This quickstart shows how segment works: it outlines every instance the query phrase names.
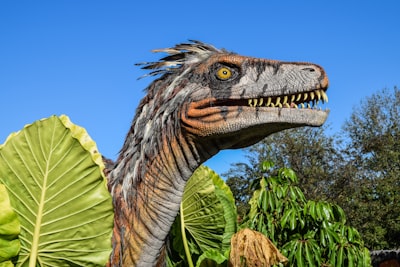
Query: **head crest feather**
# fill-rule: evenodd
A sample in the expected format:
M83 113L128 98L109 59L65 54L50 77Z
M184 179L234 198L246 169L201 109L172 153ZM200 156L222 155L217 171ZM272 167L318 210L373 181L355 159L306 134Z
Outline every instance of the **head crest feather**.
M151 51L157 53L161 52L163 53L167 53L168 55L155 62L145 62L134 64L138 66L142 66L142 69L148 70L152 70L151 72L141 77L151 76L155 76L159 74L170 73L186 64L196 63L209 57L211 54L224 52L224 50L217 49L213 46L199 41L193 40L189 40L189 43L184 43L178 44L172 48L156 49Z

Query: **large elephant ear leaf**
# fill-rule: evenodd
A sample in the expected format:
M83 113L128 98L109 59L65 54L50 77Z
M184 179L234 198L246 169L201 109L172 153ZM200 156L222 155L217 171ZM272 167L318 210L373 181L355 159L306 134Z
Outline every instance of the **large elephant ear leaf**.
M179 237L179 241L183 243L187 260L191 261L189 254L195 254L200 255L209 250L218 251L223 254L230 246L230 238L236 231L236 209L233 196L229 188L217 174L205 166L201 166L194 173L186 185L181 205L180 218L180 231L182 235L182 241ZM174 243L176 249L180 250L182 256L182 251L177 246L176 240Z
M11 261L11 258L17 256L20 248L20 242L18 238L18 234L20 233L20 224L16 214L12 208L10 203L8 194L6 189L4 185L0 183L0 248L0 267L4 266L14 266Z
M21 225L20 241L21 245L17 266L104 266L108 260L111 250L111 239L113 223L113 210L111 197L106 186L106 180L103 174L104 165L95 144L84 129L71 123L67 116L53 116L28 125L20 132L12 134L0 148L0 183L4 184L9 192L11 204L18 215Z

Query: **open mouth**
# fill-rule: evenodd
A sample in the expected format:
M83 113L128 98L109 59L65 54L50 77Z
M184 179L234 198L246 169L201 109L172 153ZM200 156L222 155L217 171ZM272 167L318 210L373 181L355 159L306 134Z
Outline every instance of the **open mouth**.
M293 94L279 96L275 96L255 98L243 100L227 100L219 101L214 105L223 106L241 106L258 107L285 108L304 109L302 108L317 109L318 105L321 101L322 104L328 102L328 97L324 89L317 89L312 91Z

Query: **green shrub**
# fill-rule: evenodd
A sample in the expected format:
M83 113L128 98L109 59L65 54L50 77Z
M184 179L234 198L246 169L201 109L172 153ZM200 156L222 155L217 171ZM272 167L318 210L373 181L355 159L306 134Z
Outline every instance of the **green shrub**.
M295 185L299 182L296 175L290 168L280 168L276 174L269 177L261 177L258 181L258 188L254 193L250 201L250 210L245 217L241 227L247 227L265 234L281 251L289 260L289 266L371 266L370 255L357 230L346 225L346 220L344 212L339 206L320 201L307 201L300 188ZM265 173L274 164L264 161L262 169Z

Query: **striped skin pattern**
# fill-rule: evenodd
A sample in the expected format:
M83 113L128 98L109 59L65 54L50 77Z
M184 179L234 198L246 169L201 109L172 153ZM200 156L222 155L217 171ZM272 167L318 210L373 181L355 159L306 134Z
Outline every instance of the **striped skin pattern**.
M327 76L320 66L308 63L285 62L247 57L228 52L197 41L193 41L170 48L154 51L168 54L159 61L141 64L144 69L150 70L149 76L161 75L147 87L147 94L139 105L117 162L109 174L109 188L113 196L115 209L115 222L113 238L113 252L108 266L164 266L164 244L168 233L178 211L186 182L199 165L223 149L246 147L259 141L271 133L290 128L302 126L321 126L325 121L329 112L317 108L318 102L327 100L326 92L328 84Z

